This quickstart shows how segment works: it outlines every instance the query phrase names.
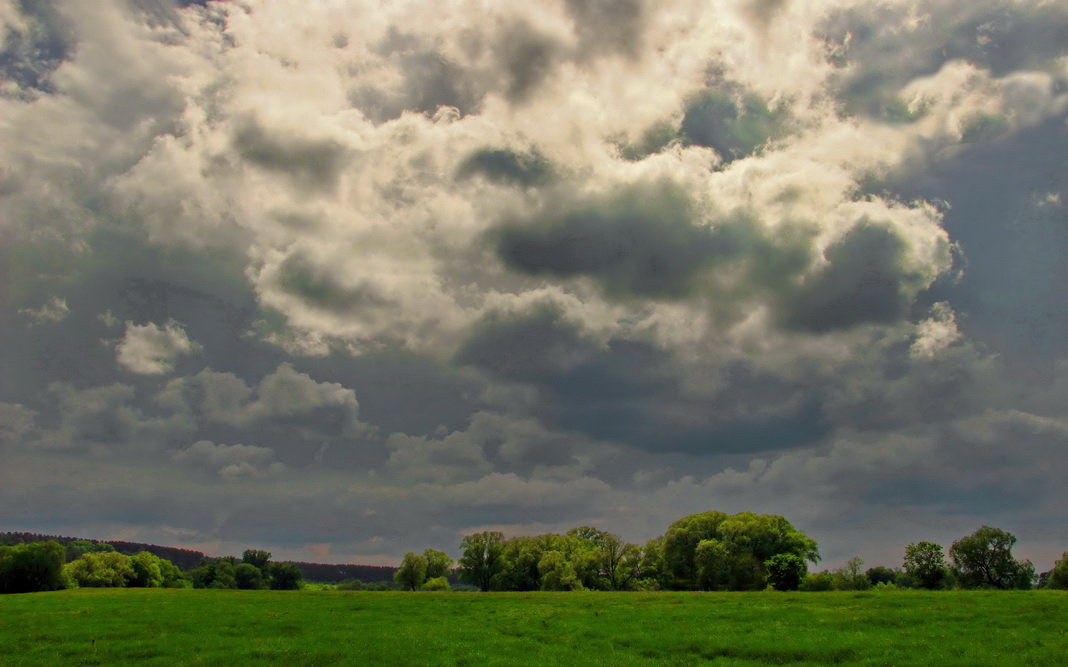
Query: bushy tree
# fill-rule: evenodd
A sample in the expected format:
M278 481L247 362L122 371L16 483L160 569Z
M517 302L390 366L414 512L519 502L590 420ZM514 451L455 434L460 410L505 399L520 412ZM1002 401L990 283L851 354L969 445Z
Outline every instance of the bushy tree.
M1061 560L1057 561L1048 576L1046 587L1054 589L1068 589L1068 550L1062 554Z
M664 536L649 539L641 548L638 569L638 578L637 587L642 590L658 590L666 587L665 581L667 576L664 554Z
M237 589L237 582L235 576L235 558L220 558L218 559L204 559L198 567L190 571L189 575L195 588L230 589Z
M807 566L805 560L796 554L777 554L763 563L767 572L768 583L776 590L783 591L798 590L807 573Z
M116 552L89 552L64 566L64 573L80 587L124 587L136 577L131 557Z
M1031 588L1034 575L1034 568L1029 561L1017 561L1012 555L1011 551L1016 541L1015 537L1008 532L995 528L984 526L971 535L959 539L950 547L950 556L953 562L954 571L961 585L965 587L982 588L987 587L999 589L1022 588Z
M162 559L147 551L142 551L129 558L133 573L126 585L130 587L141 587L150 588L161 587L164 582L164 575L161 566Z
M696 547L694 556L695 572L697 587L702 590L725 590L729 585L732 566L731 556L726 545L718 539L701 540Z
M937 589L944 586L947 576L947 567L942 547L932 542L922 541L907 545L904 559L903 568L907 574L914 578L920 587L928 589Z
M620 537L612 533L587 526L569 530L565 537L571 542L570 559L585 588L604 590L629 590L634 587L641 573L641 549L636 545L627 543Z
M545 552L538 561L539 585L541 590L552 591L576 591L585 589L578 576L573 565L562 552L553 550Z
M453 563L452 559L446 554L440 551L428 548L423 552L422 556L426 562L426 580L444 577L447 577L451 570Z
M765 562L779 553L789 553L814 562L820 560L816 542L793 527L784 517L745 512L729 516L721 512L707 512L686 517L673 523L664 536L663 547L664 583L670 588L691 589L712 586L723 586L731 590L762 589L766 586ZM715 547L716 558L709 560L713 547L706 547L705 557L698 559L698 546L705 541L718 543L721 547ZM710 569L714 563L717 570Z
M265 588L263 573L261 569L253 564L246 561L238 564L234 568L234 577L237 589L252 590Z
M303 583L303 575L297 566L291 563L271 563L269 567L270 581L270 588L273 590L296 590L300 589Z
M489 591L493 581L500 574L502 567L501 555L503 550L504 538L502 533L494 531L489 531L466 536L461 543L461 550L462 554L458 564L460 580L477 587L482 591Z
M871 585L874 586L881 584L896 584L898 573L892 569L884 566L877 566L866 570L865 575Z
M407 552L404 557L400 566L395 572L393 576L394 580L398 587L403 590L414 591L419 589L427 579L427 560L424 556L411 552Z
M250 549L243 552L242 558L242 562L253 566L259 569L262 573L266 573L272 553L262 550L254 550Z
M0 547L0 593L19 593L58 590L66 587L67 581L64 571L66 552L63 546L53 541L45 541Z

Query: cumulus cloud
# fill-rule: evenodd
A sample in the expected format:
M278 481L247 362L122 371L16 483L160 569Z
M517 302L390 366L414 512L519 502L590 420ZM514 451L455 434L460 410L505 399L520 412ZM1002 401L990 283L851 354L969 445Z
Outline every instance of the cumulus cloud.
M199 347L196 343L190 340L181 325L172 321L165 323L163 327L151 322L144 325L136 325L127 320L124 337L116 345L116 358L119 364L131 372L144 375L158 375L167 373L173 370L175 360L181 356L195 353Z
M2 434L12 458L42 489L68 488L53 504L28 481L3 492L44 523L80 505L130 526L166 525L207 543L228 529L266 544L280 524L294 535L293 554L337 531L361 533L334 551L385 558L419 546L404 534L423 535L449 549L464 530L489 525L520 531L599 521L635 540L650 536L678 514L714 507L797 513L838 543L882 506L929 514L941 526L987 522L982 496L1002 498L1005 508L1044 507L1057 495L1037 468L999 460L999 438L1012 438L1030 457L1060 461L1065 311L1063 154L1068 147L1068 13L1057 3L1029 0L860 2L561 0L531 8L508 2L470 10L422 3L174 2L103 0L88 7L73 3L0 1L0 162L5 280L0 300ZM143 496L119 479L133 470L160 486L156 502L204 493L167 516L121 510ZM92 466L102 488L72 486L78 465ZM842 527L824 519L836 508L854 507ZM1025 525L1044 510L998 514ZM255 518L268 505L283 517L276 526ZM969 461L958 476L948 471L957 456ZM429 519L418 507L449 507Z
M207 440L202 440L194 443L187 448L177 451L172 455L175 461L207 469L218 474L220 478L227 480L237 479L243 477L260 477L277 474L285 470L284 464L274 461L274 452L269 448L239 444L231 445L217 444Z

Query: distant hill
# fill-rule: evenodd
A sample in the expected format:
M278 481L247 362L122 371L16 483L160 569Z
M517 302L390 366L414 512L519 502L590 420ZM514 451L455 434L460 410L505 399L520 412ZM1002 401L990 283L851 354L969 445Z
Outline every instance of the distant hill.
M94 539L18 532L2 532L0 536L0 545L8 545L31 542L54 541L65 546L73 541L86 541L96 543L106 543L112 545L118 553L132 555L142 551L146 551L172 562L183 570L191 569L197 566L206 556L203 552L186 549L117 540L98 540Z
M187 549L116 540L100 540L85 538L18 532L0 532L0 545L10 545L30 542L53 541L63 545L76 541L85 541L110 544L120 553L131 555L143 551L147 551L175 563L181 570L188 570L198 566L202 559L211 558L202 552ZM296 565L306 580L328 583L334 583L355 579L366 583L391 582L393 575L397 568L380 566L348 564L326 564L288 561Z

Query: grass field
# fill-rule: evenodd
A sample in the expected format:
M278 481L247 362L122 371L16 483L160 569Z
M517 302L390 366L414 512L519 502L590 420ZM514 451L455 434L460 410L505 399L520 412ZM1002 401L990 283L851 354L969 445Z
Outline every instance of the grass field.
M229 664L252 662L278 664L691 664L710 660L720 664L816 664L855 663L885 665L1068 665L1068 593L1049 591L1021 592L702 593L423 593L84 589L49 593L0 596L0 664L102 664L154 662L160 664Z

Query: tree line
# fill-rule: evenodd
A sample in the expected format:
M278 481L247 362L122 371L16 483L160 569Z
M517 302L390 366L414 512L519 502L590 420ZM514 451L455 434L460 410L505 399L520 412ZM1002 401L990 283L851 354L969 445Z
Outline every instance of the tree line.
M704 591L789 590L815 591L905 588L943 589L966 588L1016 589L1047 588L1068 589L1068 551L1050 570L1038 575L1032 562L1013 558L1014 535L987 525L953 543L947 555L941 545L925 541L907 545L900 568L875 567L865 570L861 558L853 558L839 569L809 572L809 565L820 561L816 542L790 524L784 517L746 512L732 515L714 511L687 516L671 524L665 534L640 545L627 543L614 534L591 527L575 528L565 533L507 538L500 532L488 531L465 536L460 546L462 552L455 571L460 581L482 591L581 590L699 590ZM443 589L443 579L428 576L429 550L423 554L407 553L394 579L405 590ZM445 572L441 563L434 572Z
M80 587L108 587L254 589L290 590L302 588L303 576L293 563L271 562L270 552L246 549L240 562L236 557L203 558L198 566L184 571L169 560L146 551L130 555L117 552L112 544L85 540L73 540L64 545L52 540L0 546L0 593L20 593L56 590Z
M811 591L913 588L1068 589L1068 552L1049 570L1038 575L1033 564L1011 555L1017 539L1006 531L986 526L953 542L948 551L928 540L907 545L900 568L875 567L865 570L861 558L853 558L839 569L810 572L808 567L821 561L817 543L781 516L745 512L732 515L713 511L686 516L672 523L664 534L641 545L628 543L615 534L585 525L563 533L506 538L501 532L487 531L465 536L460 545L461 557L455 562L443 552L432 549L407 553L393 575L394 586L402 590L450 590L455 580L480 591L647 591L658 590L717 591L794 590ZM296 564L272 562L270 552L248 549L241 557L203 558L196 567L183 570L167 559L145 551L130 555L117 552L111 544L85 540L70 540L64 545L52 540L0 546L0 593L17 593L77 587L153 587L263 589L300 589L304 579ZM380 590L386 586L354 582L336 587L342 590Z

